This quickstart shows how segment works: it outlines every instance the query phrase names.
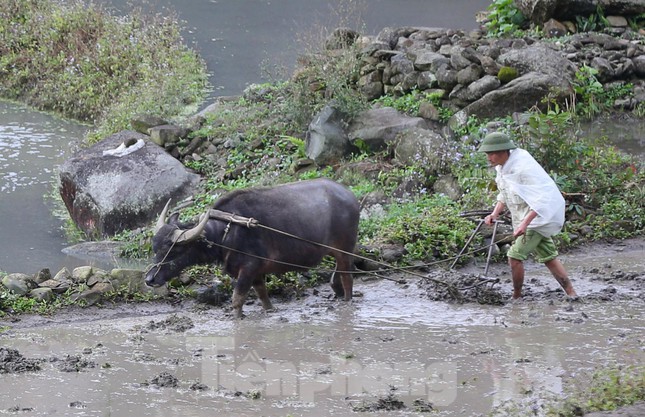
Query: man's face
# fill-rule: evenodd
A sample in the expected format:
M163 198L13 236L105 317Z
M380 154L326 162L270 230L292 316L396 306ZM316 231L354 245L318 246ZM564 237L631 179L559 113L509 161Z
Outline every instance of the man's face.
M503 165L508 159L509 155L509 151L507 150L501 150L503 151L486 152L487 158L491 166Z

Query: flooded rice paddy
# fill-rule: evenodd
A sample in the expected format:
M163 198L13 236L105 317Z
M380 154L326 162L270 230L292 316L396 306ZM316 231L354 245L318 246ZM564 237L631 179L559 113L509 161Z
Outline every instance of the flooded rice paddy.
M53 317L26 316L17 321L2 321L0 361L0 414L18 412L22 416L201 416L224 415L249 416L350 416L373 415L376 410L389 409L387 415L419 415L458 416L481 416L509 400L533 400L563 393L564 387L595 369L617 364L641 363L645 358L645 325L643 321L645 288L645 243L642 239L607 246L597 245L562 256L582 300L566 300L542 265L527 265L526 301L500 305L460 304L430 301L417 277L402 284L387 280L356 282L357 296L351 305L331 299L331 291L324 285L293 301L275 300L276 311L264 313L258 303L246 306L246 318L236 322L225 308L203 308L196 304L129 304L62 312ZM510 295L510 281L505 264L495 264L488 273L501 279L496 290ZM18 373L20 361L40 368ZM483 264L465 267L481 273Z

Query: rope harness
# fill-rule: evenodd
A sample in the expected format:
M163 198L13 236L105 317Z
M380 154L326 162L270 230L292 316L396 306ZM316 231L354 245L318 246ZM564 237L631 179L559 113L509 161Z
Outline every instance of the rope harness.
M433 283L446 286L451 295L457 299L461 299L460 290L466 290L488 284L494 285L499 282L499 278L484 278L471 286L458 289L451 283L411 270L440 264L453 260L450 269L454 267L460 257L476 253L488 249L486 267L484 275L487 274L493 246L504 241L507 237L495 240L498 223L505 223L497 220L494 224L493 233L490 244L465 252L485 221L481 219L459 254L454 257L420 265L402 267L398 267L357 254L339 249L261 224L258 220L214 209L209 209L209 217L227 222L223 235L221 244L202 238L210 246L214 246L265 261L276 263L299 269L313 269L309 267L268 258L252 254L222 244L226 239L232 224L243 226L247 228L260 228L317 246L323 247L339 253L350 255L355 258L375 263L384 268L374 271L347 271L316 269L319 271L332 273L363 274L370 274L385 279L401 283L403 280L386 277L379 274L394 271L398 271L424 279ZM150 265L145 271L170 263L165 261L175 245L175 239L161 262Z

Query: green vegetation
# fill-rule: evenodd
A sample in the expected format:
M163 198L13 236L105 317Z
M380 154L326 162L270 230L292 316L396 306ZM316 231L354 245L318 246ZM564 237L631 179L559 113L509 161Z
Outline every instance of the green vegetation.
M441 103L444 95L444 91L422 92L415 89L408 93L396 97L388 95L382 96L373 102L383 106L395 108L397 110L412 116L419 116L419 110L422 103L429 102L437 108L439 113L439 120L445 124L455 112L453 110L442 106Z
M438 259L445 259L453 256L462 247L472 231L473 226L471 222L459 216L460 207L446 197L439 195L426 195L422 194L407 201L391 205L388 211L381 216L372 216L361 223L360 237L363 243L368 245L376 243L385 244L398 244L404 246L406 253L404 260L408 264L418 261L428 262Z
M53 112L99 126L92 138L100 138L128 127L131 116L141 112L166 117L180 115L186 107L202 99L206 82L206 71L204 62L183 44L176 18L157 15L149 16L137 11L124 18L113 16L95 4L90 6L79 0L63 2L51 0L12 0L0 2L0 89L3 98L22 101L36 108Z
M644 27L645 27L645 13L643 13L638 15L628 18L628 23L631 29L637 32L638 31Z
M573 86L575 93L573 104L575 113L584 118L591 119L596 116L611 109L615 100L619 98L629 98L633 96L633 84L621 82L605 86L597 79L598 70L588 66L584 65L576 72Z
M613 410L620 407L632 405L645 399L645 369L642 365L612 366L583 375L579 375L568 387L565 395L545 393L532 393L541 397L540 414L549 417L573 417L585 415L590 412ZM529 415L537 415L535 403L530 396L528 405L513 401L499 407L489 414L489 417L495 417Z
M51 302L41 301L24 296L19 296L9 291L0 284L0 318L5 316L8 313L15 315L30 313L34 313L44 315L51 314L60 309L74 304L70 297L70 293L57 297Z
M494 37L509 35L517 31L526 20L525 16L518 10L513 0L494 0L488 8L489 13L485 27L489 36Z
M576 26L579 32L586 32L599 31L606 27L611 26L605 17L603 11L599 3L597 7L596 12L588 16L576 16Z

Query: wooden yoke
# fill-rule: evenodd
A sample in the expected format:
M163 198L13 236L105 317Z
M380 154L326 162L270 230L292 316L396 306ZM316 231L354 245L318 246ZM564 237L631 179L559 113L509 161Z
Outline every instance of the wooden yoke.
M259 223L255 218L249 218L226 212L214 209L209 209L209 218L212 218L225 221L236 224L246 226L247 228L256 227Z

